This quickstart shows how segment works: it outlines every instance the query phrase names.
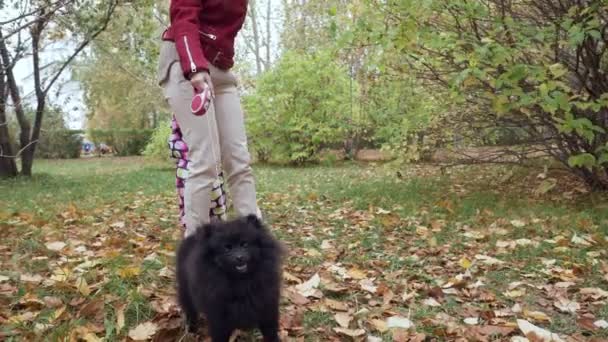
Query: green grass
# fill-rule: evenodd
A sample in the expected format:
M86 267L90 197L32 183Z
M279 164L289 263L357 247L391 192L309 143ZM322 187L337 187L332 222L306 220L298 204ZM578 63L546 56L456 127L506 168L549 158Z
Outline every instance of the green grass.
M503 306L523 301L531 309L552 310L537 303L541 291L528 292L525 298L511 299L503 295L510 282L523 280L539 285L559 280L547 278L541 258L556 260L556 265L566 269L575 264L585 272L577 286L605 287L601 269L586 256L589 251L602 251L602 246L584 247L570 245L567 251L555 251L554 246L541 241L560 235L608 233L608 212L605 199L595 195L580 196L573 200L563 200L555 193L540 198L532 195L529 180L510 179L510 184L497 184L496 179L510 170L498 168L487 169L473 167L454 170L443 175L432 167L412 167L405 178L399 179L389 167L345 163L332 166L312 166L297 168L256 165L255 170L261 208L277 235L288 244L290 252L286 268L304 280L318 271L327 278L326 265L337 262L368 271L379 281L393 288L399 298L404 283L417 285L417 297L409 303L394 302L392 311L411 314L417 330L433 336L436 327L428 321L441 311L463 322L458 316L461 303L450 296L437 308L422 305L426 286L436 286L464 271L458 263L463 256L472 259L477 254L492 255L510 265L499 270L475 264L472 269L473 278L482 277L486 290L492 292ZM11 276L11 283L20 289L7 302L13 306L27 293L35 292L40 298L51 295L63 298L65 303L81 298L72 285L34 290L14 279L22 272L49 276L63 255L46 250L45 243L51 241L83 240L102 264L83 274L88 283L99 285L91 296L109 296L102 323L107 340L123 339L130 328L155 316L151 297L141 290L149 288L168 298L173 295L173 280L158 275L165 266L172 267L175 243L178 236L173 169L170 163L151 162L140 158L104 158L72 161L35 161L35 177L0 181L0 247L12 252L0 254L0 275ZM305 340L319 340L319 331L330 334L335 324L332 312L305 311L302 326ZM78 307L67 306L70 319L59 321L47 339L56 340L66 336L75 328L91 322L78 316ZM522 238L535 239L541 242L538 246L522 246L500 255L494 247L497 240L513 240ZM556 313L552 323L544 326L555 332L571 334L576 328L575 318ZM368 298L352 280L348 294L333 297L359 307L367 305ZM41 322L54 311L40 312L36 320L6 329L31 337L34 322ZM119 303L125 307L125 328L117 332L115 308ZM585 307L600 319L608 319L608 305L599 307ZM486 233L493 224L507 231L505 235ZM472 231L488 235L478 241L464 236ZM80 255L74 254L65 266L72 267L82 261ZM336 250L325 251L320 247L323 240L331 241ZM143 258L157 252L159 262L142 262ZM135 266L140 271L127 277L120 272ZM509 223L513 220L522 220L528 223L519 229ZM492 304L477 302L473 297L470 304L487 309ZM8 309L7 316L15 315L23 309ZM400 272L402 276L385 280L386 276ZM390 333L374 333L390 341ZM124 228L112 228L116 222L125 222ZM438 230L432 230L438 221L444 222ZM321 254L310 257L311 250ZM19 340L10 335L7 340Z

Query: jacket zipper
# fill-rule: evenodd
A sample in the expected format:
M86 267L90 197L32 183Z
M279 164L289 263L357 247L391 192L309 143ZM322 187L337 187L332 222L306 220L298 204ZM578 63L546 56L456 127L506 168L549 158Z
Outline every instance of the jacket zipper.
M193 60L193 59L190 48L189 47L187 36L184 36L184 41L186 49L186 51L190 61L191 72L194 73L196 73L197 72L196 65Z
M199 33L213 40L216 40L217 38L217 36L213 34L209 34L202 31L199 31Z

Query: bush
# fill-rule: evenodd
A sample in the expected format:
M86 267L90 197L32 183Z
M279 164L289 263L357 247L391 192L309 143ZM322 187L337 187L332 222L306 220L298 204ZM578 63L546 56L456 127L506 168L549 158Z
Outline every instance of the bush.
M36 149L36 157L50 159L68 159L79 158L82 147L82 131L78 130L69 130L54 130L41 132L41 136Z
M98 146L103 143L112 147L115 154L119 156L126 156L141 155L149 141L154 131L151 129L122 129L118 130L90 130L88 133L93 143Z
M281 162L300 163L317 160L319 151L324 147L342 145L348 133L350 88L350 82L348 72L335 62L334 56L330 52L322 51L311 55L304 55L291 52L286 52L274 68L259 79L255 92L244 98L250 144L259 161L266 161L270 159Z
M170 152L168 148L168 140L171 134L171 126L170 122L164 122L159 126L155 129L150 139L143 152L143 155L150 158L165 160L170 158Z

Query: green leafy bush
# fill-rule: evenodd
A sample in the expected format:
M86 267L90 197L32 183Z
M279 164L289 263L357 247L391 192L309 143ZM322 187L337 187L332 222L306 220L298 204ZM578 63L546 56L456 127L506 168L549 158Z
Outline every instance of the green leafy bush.
M317 160L319 151L325 147L344 144L348 129L350 89L350 82L347 70L336 63L335 58L329 51L322 51L309 55L286 52L276 66L260 78L254 93L243 97L250 144L259 161L271 160L297 164Z
M36 157L50 159L70 159L79 158L82 147L82 139L83 131L77 130L69 130L59 130L43 131L37 146L36 152Z
M158 126L154 131L150 139L143 152L143 155L150 158L165 160L170 158L170 152L168 148L168 140L171 134L171 129L170 122L165 122Z
M88 134L95 145L98 146L103 143L109 146L111 146L115 154L119 156L128 156L141 155L149 141L153 133L153 129L119 129L117 130L89 130Z

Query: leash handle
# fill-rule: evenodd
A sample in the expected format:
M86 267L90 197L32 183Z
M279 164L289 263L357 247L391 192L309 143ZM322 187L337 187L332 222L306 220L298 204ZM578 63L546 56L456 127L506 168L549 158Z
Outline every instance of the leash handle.
M210 106L211 102L211 92L209 86L205 85L202 90L195 89L195 94L192 100L191 105L191 111L194 115L198 116L202 116L206 114Z

